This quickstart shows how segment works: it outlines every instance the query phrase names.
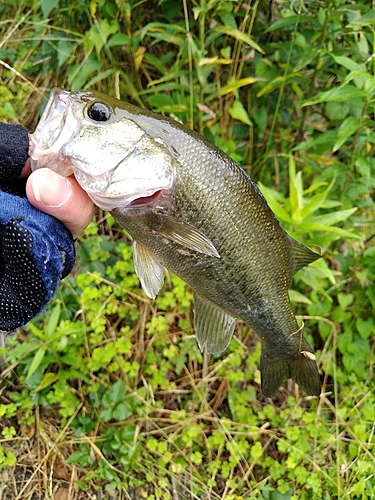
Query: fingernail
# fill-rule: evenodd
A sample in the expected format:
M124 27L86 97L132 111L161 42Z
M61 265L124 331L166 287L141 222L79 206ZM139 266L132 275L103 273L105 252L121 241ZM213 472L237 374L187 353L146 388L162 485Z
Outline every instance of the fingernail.
M72 189L71 184L68 179L61 176L47 169L42 169L32 174L32 186L35 198L41 204L54 208L58 208L64 206L69 200L72 194Z

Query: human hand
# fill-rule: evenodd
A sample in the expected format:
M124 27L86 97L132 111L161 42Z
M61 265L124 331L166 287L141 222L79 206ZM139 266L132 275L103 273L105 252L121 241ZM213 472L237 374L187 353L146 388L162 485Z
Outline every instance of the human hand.
M73 179L65 179L48 170L30 173L29 161L27 161L28 139L27 131L23 127L4 124L0 123L0 331L11 331L25 324L33 317L41 312L47 303L53 296L62 278L70 274L75 262L75 254L72 234L79 234L90 221L93 204ZM25 183L28 197L30 201L25 198Z
M36 208L60 220L71 232L75 236L81 233L91 220L93 209L93 204L86 192L82 190L73 176L68 178L62 177L56 173L48 169L41 169L34 172L28 177L26 187L26 194L31 204Z

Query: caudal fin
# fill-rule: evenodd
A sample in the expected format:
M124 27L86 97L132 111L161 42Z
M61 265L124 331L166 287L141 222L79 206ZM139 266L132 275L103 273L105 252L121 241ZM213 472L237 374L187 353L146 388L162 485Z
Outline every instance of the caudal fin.
M315 396L319 396L321 391L321 384L318 369L315 360L311 354L310 351L304 351L291 358L273 358L262 352L260 364L261 374L261 386L262 392L265 397L273 397L283 383L290 378L301 387L302 390L308 395Z

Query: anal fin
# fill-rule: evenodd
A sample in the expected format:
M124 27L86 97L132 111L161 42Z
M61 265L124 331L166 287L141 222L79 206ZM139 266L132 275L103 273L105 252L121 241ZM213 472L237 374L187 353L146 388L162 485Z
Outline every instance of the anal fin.
M205 347L207 353L212 354L219 354L226 349L234 333L236 318L228 314L222 309L208 301L199 295L195 293L194 302L194 325L196 333L197 341L202 352Z
M133 254L135 270L137 275L140 280L143 289L147 296L152 299L155 299L163 284L166 273L165 269L145 247L136 241L133 242Z

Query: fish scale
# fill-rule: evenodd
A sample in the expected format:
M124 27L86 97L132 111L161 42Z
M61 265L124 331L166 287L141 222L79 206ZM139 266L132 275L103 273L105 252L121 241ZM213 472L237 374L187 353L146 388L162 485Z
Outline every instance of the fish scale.
M262 393L271 398L286 379L293 378L308 395L320 395L320 380L315 358L294 316L288 293L293 274L299 269L320 257L290 237L281 227L256 185L240 166L205 138L175 121L97 93L73 93L58 91L53 94L32 140L34 147L31 155L33 168L44 165L59 171L59 164L64 164L64 175L68 164L83 187L98 205L110 210L115 219L126 228L135 241L135 267L146 293L153 299L162 285L165 273L164 266L187 282L195 292L194 321L199 347L210 353L220 353L226 348L233 334L236 318L242 318L259 337L262 343L261 368ZM120 182L118 191L110 184L104 189L93 172L107 170ZM66 133L67 145L56 151L46 138L52 128L61 130L57 139L60 146ZM102 123L89 116L97 102L109 112ZM75 135L67 131L71 115L79 125ZM131 143L124 134L118 134L125 124L130 136L142 138ZM111 164L110 158L124 158L116 164ZM90 143L84 141L90 136Z

